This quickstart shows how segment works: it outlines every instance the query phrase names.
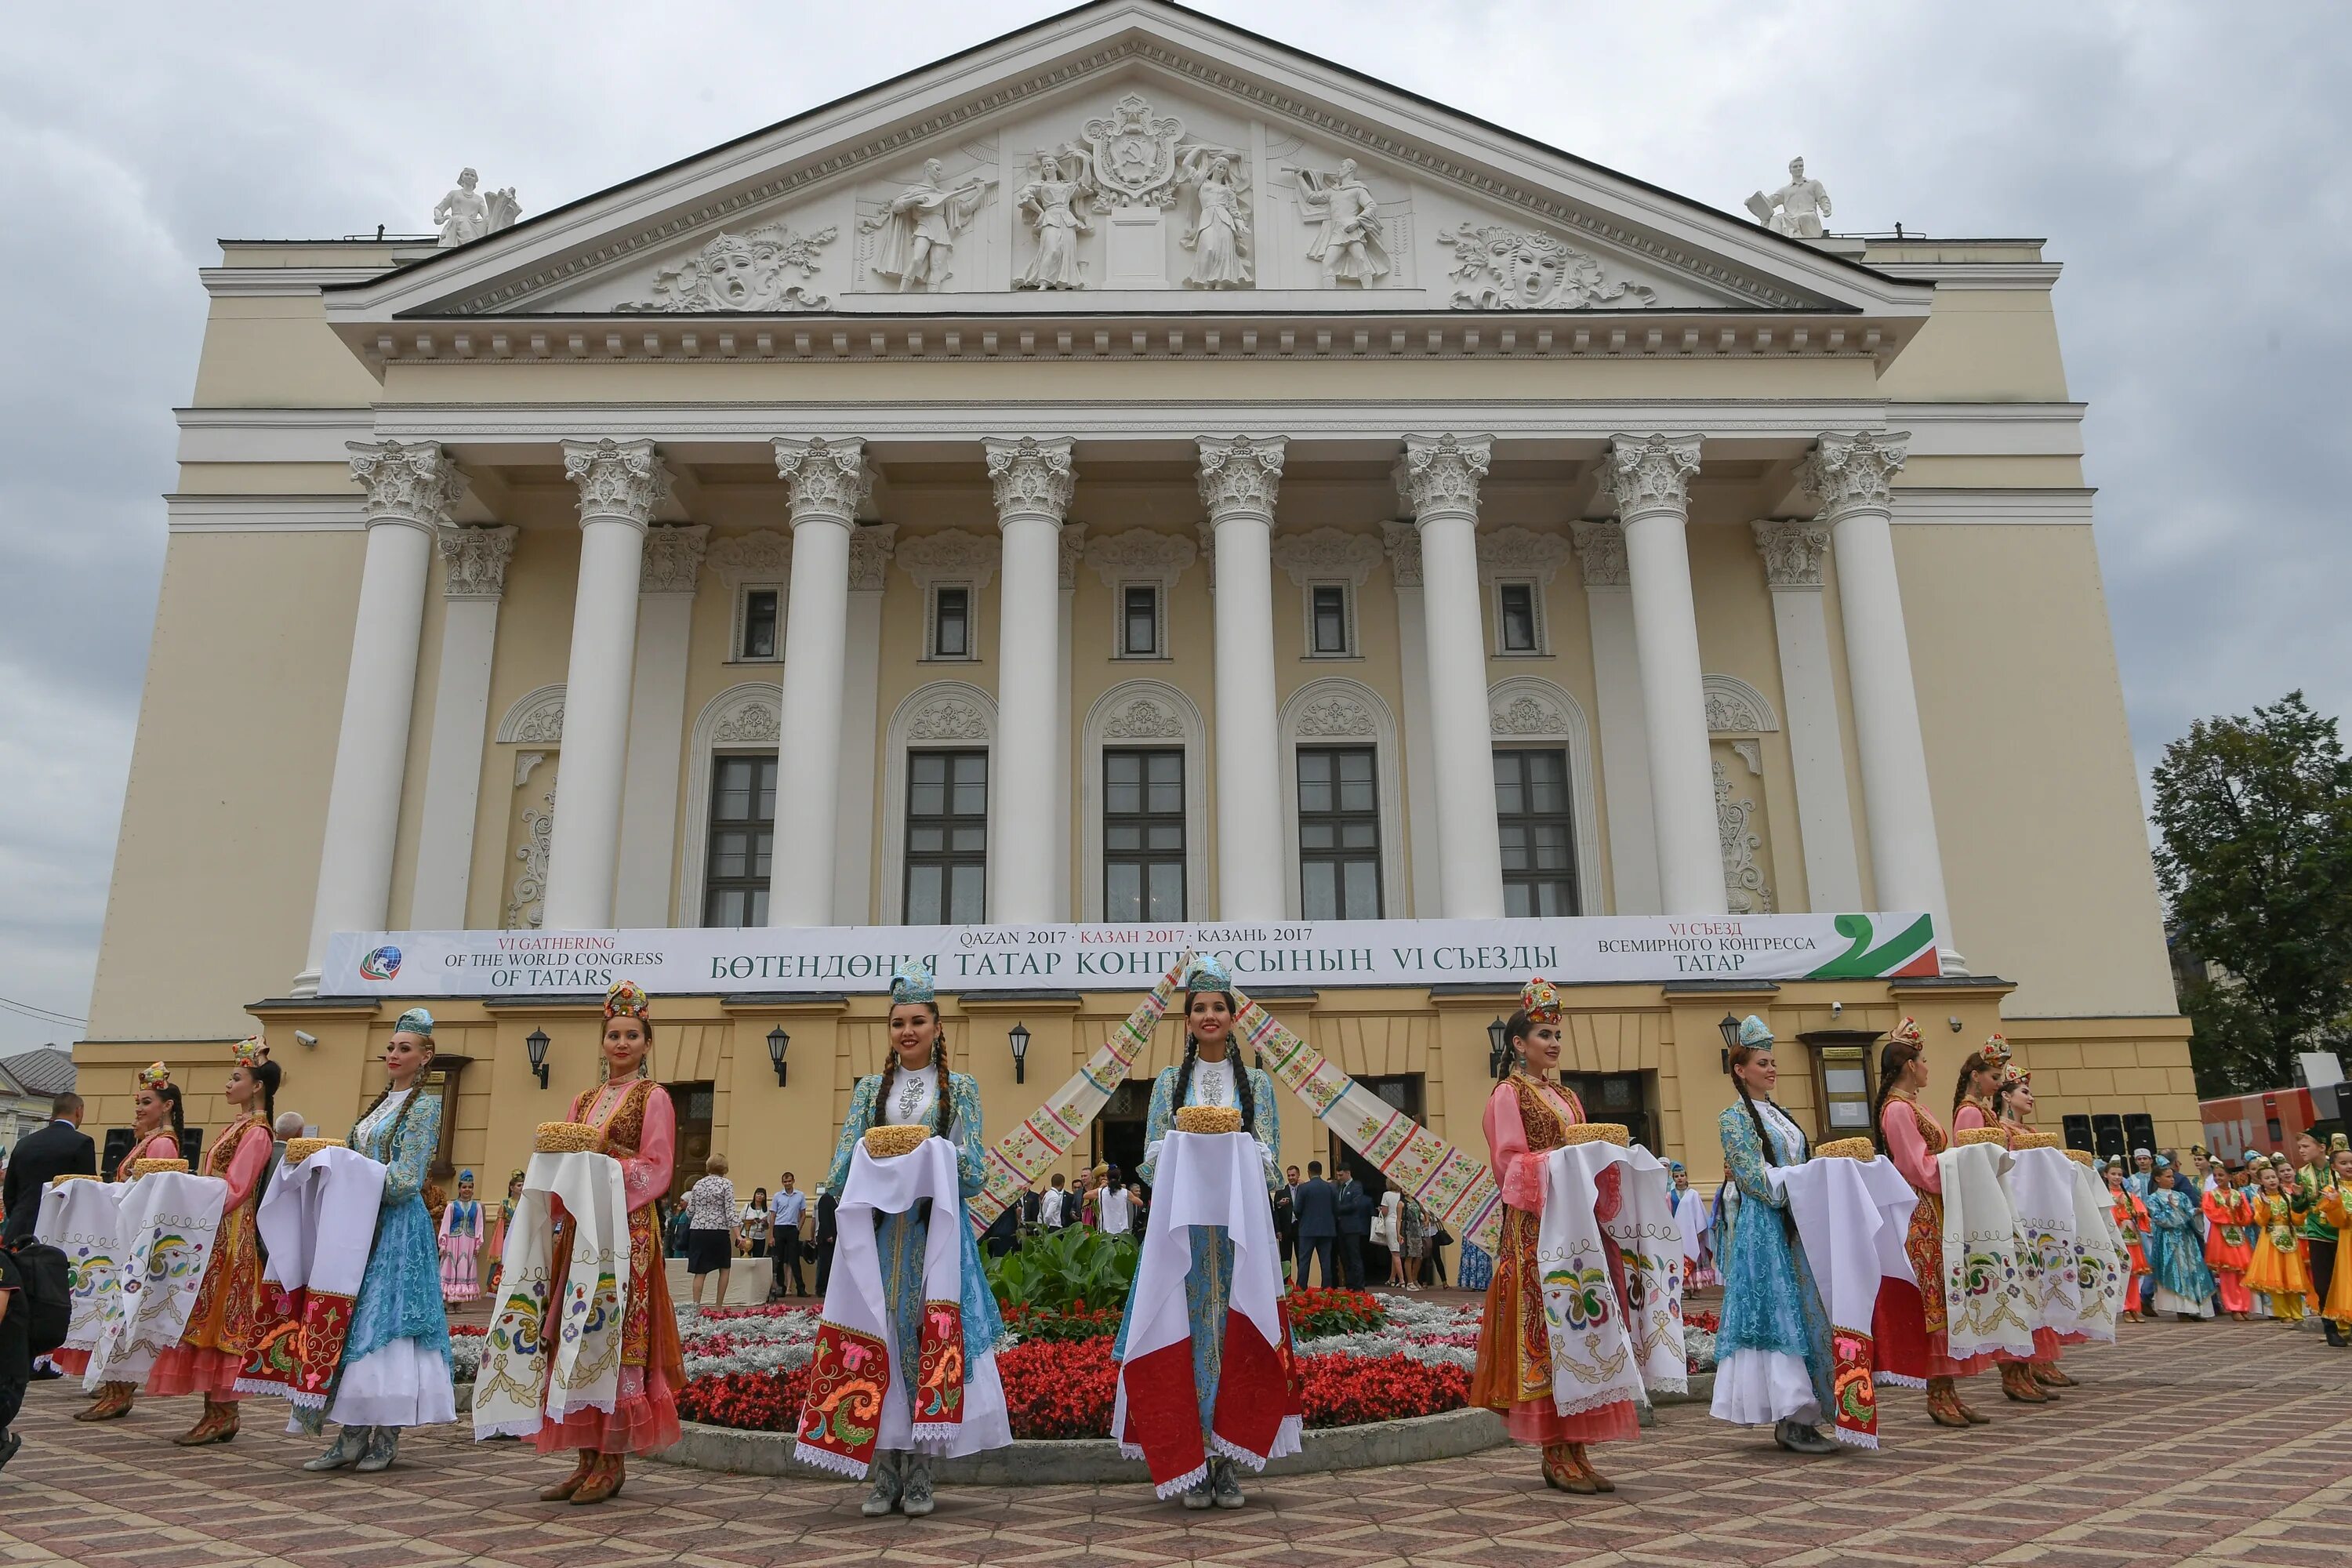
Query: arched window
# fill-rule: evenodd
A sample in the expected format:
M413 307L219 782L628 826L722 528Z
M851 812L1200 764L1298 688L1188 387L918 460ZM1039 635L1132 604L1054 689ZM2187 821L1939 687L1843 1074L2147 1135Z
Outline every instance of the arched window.
M1393 715L1374 689L1349 678L1332 676L1306 682L1285 701L1279 714L1287 914L1297 919L1372 918L1401 914L1407 908L1401 778L1403 759Z
M688 749L677 910L680 925L765 925L767 885L772 862L776 760L781 732L781 688L775 682L746 681L722 690L706 704L693 725Z
M993 696L968 681L944 679L928 682L904 698L891 717L886 738L882 810L882 923L957 923L986 920L986 833L994 810L992 754L997 718ZM975 902L957 902L977 871L981 890ZM909 889L918 893L917 906L910 910Z
M1495 751L1497 824L1501 839L1507 912L1516 916L1601 913L1600 848L1590 728L1574 697L1551 680L1529 676L1507 679L1489 688L1490 729Z

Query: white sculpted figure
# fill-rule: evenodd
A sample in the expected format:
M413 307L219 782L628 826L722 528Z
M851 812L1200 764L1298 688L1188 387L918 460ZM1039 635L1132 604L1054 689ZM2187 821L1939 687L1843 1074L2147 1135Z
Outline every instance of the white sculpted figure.
M478 192L478 173L469 166L460 172L457 185L443 196L434 210L433 220L439 229L438 247L445 248L461 245L512 226L520 212L512 186L493 192L486 198Z
M946 186L944 164L936 158L925 162L922 179L905 187L892 199L885 215L863 221L863 229L880 232L871 266L876 275L896 283L899 291L934 290L945 288L950 278L950 265L954 244L983 205L991 181L975 174L952 187Z
M1832 201L1822 183L1805 177L1803 158L1796 157L1789 164L1790 183L1769 195L1758 191L1745 203L1750 212L1775 233L1792 237L1813 238L1825 235L1823 221L1832 215Z
M1197 226L1181 237L1181 243L1195 252L1195 260L1187 282L1202 288L1247 288L1255 281L1247 249L1253 230L1244 211L1242 194L1234 182L1231 156L1210 149L1192 148L1186 152L1186 166L1195 176L1199 217Z
M1307 253L1309 259L1320 261L1326 285L1349 282L1370 288L1391 270L1381 237L1378 201L1358 174L1356 161L1347 158L1334 174L1302 168L1293 170L1297 178L1302 211L1310 222L1320 220L1321 230Z
M1018 208L1035 232L1038 250L1030 264L1014 281L1015 288L1055 289L1083 288L1082 263L1077 253L1077 237L1091 231L1083 211L1092 187L1082 153L1042 154L1039 174L1019 193Z

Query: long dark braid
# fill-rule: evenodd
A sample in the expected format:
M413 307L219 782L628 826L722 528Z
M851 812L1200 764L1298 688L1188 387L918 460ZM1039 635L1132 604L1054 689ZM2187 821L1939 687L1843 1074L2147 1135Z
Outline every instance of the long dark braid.
M1756 1131L1763 1158L1768 1165L1779 1166L1775 1146L1746 1083L1736 1069L1744 1065L1755 1053L1756 1047L1744 1045L1734 1049L1731 1058L1735 1086Z
M1952 1102L1952 1110L1955 1114L1970 1098L1969 1090L1975 1075L1990 1065L1983 1052L1979 1050L1969 1054L1960 1068Z
M184 1126L182 1091L176 1084L167 1082L156 1088L155 1092L167 1105L170 1123L175 1142L184 1142Z
M1881 1154L1888 1152L1884 1128L1883 1113L1899 1073L1922 1054L1920 1045L1906 1040L1889 1039L1883 1048L1879 1067L1879 1084L1871 1111L1871 1127L1874 1146Z

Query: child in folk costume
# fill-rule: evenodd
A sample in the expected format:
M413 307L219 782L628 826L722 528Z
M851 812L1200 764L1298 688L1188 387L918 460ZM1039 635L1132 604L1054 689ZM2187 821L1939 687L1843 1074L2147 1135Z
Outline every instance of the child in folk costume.
M442 1295L446 1303L456 1304L478 1300L481 1293L477 1259L484 1240L484 1210L475 1196L475 1174L468 1169L459 1173L457 1195L443 1209L438 1234L441 1261Z
M1773 1424L1777 1444L1792 1452L1822 1455L1837 1452L1837 1445L1817 1428L1834 1405L1829 1317L1783 1196L1770 1183L1766 1168L1801 1164L1811 1155L1808 1139L1770 1098L1778 1078L1773 1036L1759 1018L1750 1016L1743 1024L1730 1062L1738 1100L1722 1112L1717 1124L1736 1201L1727 1205L1720 1252L1725 1293L1717 1341L1717 1368L1711 1410L1716 1417L1743 1426Z
M849 1177L863 1138L874 1127L922 1125L954 1146L959 1193L953 1212L918 1209L873 1215L882 1298L878 1314L896 1343L896 1366L902 1390L919 1425L928 1390L920 1384L927 1255L932 1226L953 1225L961 1250L959 1299L962 1348L954 1396L961 1401L965 1379L1004 1337L1002 1318L982 1268L968 1205L984 1186L987 1149L977 1082L968 1075L950 1071L931 971L925 965L906 965L893 976L888 1020L889 1055L882 1072L860 1079L855 1087L824 1188L854 1205ZM911 1447L874 1451L871 1463L872 1489L860 1511L870 1518L898 1511L914 1518L933 1512L932 1455ZM812 1441L811 1423L830 1420L818 1406L822 1397L871 1402L860 1426L877 1426L880 1393L836 1364L822 1330L809 1401L802 1415L801 1447ZM835 1295L856 1280L837 1271L829 1282L825 1323L834 1322Z
M2121 1160L2109 1160L2102 1175L2109 1196L2112 1217L2128 1249L2129 1281L2123 1299L2123 1321L2137 1323L2144 1321L2139 1309L2143 1283L2150 1273L2145 1243L2152 1225L2143 1198L2127 1185Z
M614 1405L608 1411L593 1405L571 1407L559 1419L548 1415L545 1385L538 1391L542 1419L530 1436L541 1454L576 1450L579 1457L570 1476L539 1494L541 1500L593 1506L618 1494L625 1481L625 1456L667 1448L680 1437L676 1395L684 1384L683 1355L656 1233L656 1205L669 1190L676 1157L677 1124L673 1101L649 1070L654 1029L647 995L635 983L623 979L607 990L601 1042L604 1081L574 1098L568 1120L597 1129L597 1151L619 1163L626 1217L628 1256L625 1296L621 1301L622 1343ZM569 1273L572 1227L566 1224L547 1278L560 1280ZM550 1203L551 1220L564 1222L561 1203Z
M2199 1212L2194 1199L2180 1189L2179 1173L2168 1155L2155 1158L2150 1188L2144 1200L2150 1221L2147 1251L2154 1285L2153 1310L2184 1319L2211 1316L2218 1286L2203 1258L2201 1243L2194 1226Z
M175 1160L182 1157L183 1095L160 1060L138 1071L134 1093L132 1137L130 1147L109 1179L116 1184L131 1182L135 1163L142 1160ZM138 1384L122 1381L103 1383L90 1405L73 1415L78 1422L96 1422L121 1418L130 1414ZM52 1357L63 1370L79 1374L87 1368L88 1351L61 1352Z
M435 1053L433 1016L424 1008L412 1008L401 1015L384 1049L387 1086L352 1130L349 1147L387 1167L372 1245L323 1419L341 1424L333 1444L302 1468L321 1472L354 1466L362 1472L379 1472L394 1463L402 1428L456 1420L450 1348L435 1227L423 1196L430 1163L439 1146L442 1102L423 1087Z
M1250 1281L1235 1277L1243 1254L1226 1226L1195 1224L1185 1226L1189 1249L1182 1286L1192 1366L1185 1422L1196 1409L1200 1432L1180 1434L1183 1452L1198 1447L1204 1468L1180 1494L1186 1509L1242 1508L1246 1501L1234 1468L1238 1461L1260 1469L1270 1457L1297 1448L1297 1430L1281 1418L1268 1453L1253 1453L1219 1436L1221 1392L1231 1409L1241 1403L1226 1388L1229 1312L1250 1300L1277 1300L1283 1289L1278 1252L1270 1245L1245 1258L1258 1275ZM1136 1173L1154 1184L1180 1108L1233 1108L1257 1150L1268 1218L1265 1240L1271 1244L1271 1194L1277 1183L1278 1110L1270 1074L1243 1056L1233 1033L1240 1001L1225 964L1212 954L1191 959L1184 971L1186 1046L1181 1062L1157 1074L1148 1110L1145 1153ZM1161 1347L1130 1345L1146 1271L1139 1262L1112 1356L1122 1364L1122 1393L1138 1386L1148 1353ZM1286 1328L1266 1388L1244 1391L1288 1409L1290 1365ZM1172 1224L1180 1199L1172 1191L1160 1193L1146 1223L1153 1227ZM1144 1433L1141 1446L1129 1444L1127 1432L1114 1431L1127 1451L1148 1458L1153 1434ZM1140 1400L1127 1400L1130 1430L1140 1425ZM1146 1231L1148 1255L1165 1230Z
M1587 1121L1578 1097L1558 1080L1563 1013L1556 986L1538 976L1524 987L1519 1006L1505 1026L1511 1069L1490 1094L1483 1121L1504 1214L1484 1309L1468 1402L1502 1414L1512 1439L1540 1448L1546 1484L1580 1496L1613 1492L1616 1486L1589 1461L1588 1445L1636 1438L1639 1411L1630 1399L1618 1399L1570 1415L1560 1415L1538 1242L1546 1195L1546 1156L1567 1142L1564 1129ZM1603 1224L1616 1217L1622 1200L1622 1166L1603 1170L1594 1185L1594 1218ZM1602 1238L1610 1285L1621 1311L1630 1313L1622 1250L1604 1231Z
M1669 1162L1675 1194L1675 1215L1682 1237L1685 1294L1715 1286L1720 1281L1715 1264L1708 1205L1703 1195L1690 1187L1686 1167L1679 1161Z
M485 1292L495 1299L502 1274L502 1262L505 1240L514 1223L516 1210L521 1196L525 1177L524 1172L519 1169L511 1173L505 1196L493 1221L485 1249L492 1261Z
M2352 1261L2341 1257L2339 1237L2352 1227L2352 1143L2344 1133L2332 1134L2326 1178L2316 1189L2314 1215L2330 1232L2324 1250L2329 1268L2321 1309L2327 1329L2326 1343L2341 1348L2345 1342L2345 1330L2352 1327ZM2315 1259L2321 1257L2323 1248L2315 1244L2312 1250Z
M1943 1278L1943 1188L1937 1158L1951 1143L1941 1126L1917 1101L1928 1078L1922 1035L1915 1020L1906 1016L1892 1032L1880 1058L1879 1103L1874 1122L1879 1146L1918 1196L1904 1242L1916 1289L1881 1289L1874 1328L1882 1360L1895 1373L1925 1378L1930 1419L1941 1426L1964 1427L1990 1422L1962 1400L1956 1383L1988 1365L1987 1356L1956 1360L1949 1354L1948 1306Z
M2264 1294L2275 1317L2293 1324L2304 1319L2311 1280L2300 1250L2296 1212L2275 1167L2266 1164L2261 1173L2254 1205L2256 1237L2252 1258L2243 1275L2246 1289Z
M2239 1321L2246 1321L2252 1302L2242 1278L2252 1256L2253 1204L2246 1190L2222 1170L2217 1182L2203 1194L2200 1206L2207 1221L2204 1258L2217 1279L2220 1310Z
M237 1045L225 1097L236 1114L208 1147L197 1173L226 1179L229 1193L194 1306L179 1343L162 1351L148 1376L144 1391L152 1396L200 1393L205 1409L196 1425L173 1441L184 1447L228 1441L238 1432L236 1380L247 1359L271 1323L270 1293L264 1286L255 1214L262 1179L273 1157L274 1095L281 1076L263 1039L255 1036Z

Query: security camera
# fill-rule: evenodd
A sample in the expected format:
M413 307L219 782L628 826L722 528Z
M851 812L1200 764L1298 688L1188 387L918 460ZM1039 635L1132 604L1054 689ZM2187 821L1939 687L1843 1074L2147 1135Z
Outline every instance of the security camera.
M306 1048L315 1047L319 1044L317 1037L305 1031L297 1030L294 1035L298 1044Z
M1842 1002L1833 1001L1831 1005L1830 1012L1833 1019L1842 1016L1843 1006Z

